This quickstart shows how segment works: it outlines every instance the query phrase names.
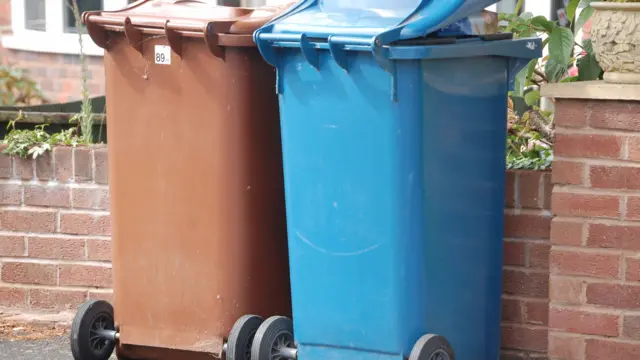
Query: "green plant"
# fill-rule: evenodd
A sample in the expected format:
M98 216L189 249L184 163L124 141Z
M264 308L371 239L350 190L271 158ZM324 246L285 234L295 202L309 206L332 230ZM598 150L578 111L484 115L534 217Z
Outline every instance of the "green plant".
M540 87L547 83L582 81L601 79L603 72L595 56L591 42L587 40L580 44L575 41L575 35L571 28L563 26L542 16L534 16L530 13L521 13L524 0L519 0L514 13L499 13L499 19L502 24L500 31L513 33L515 38L543 37L543 47L549 54L541 59L534 59L516 76L514 90L509 94L512 99L522 99L528 108L518 117L510 98L509 119L508 124L509 134L507 145L507 167L512 168L546 169L550 167L553 156L552 150L554 134L553 112L541 109L541 100ZM591 0L570 0L566 9L567 17L575 30L581 29L594 13L590 5ZM577 69L578 74L573 76L569 73L571 69ZM584 8L581 12L577 14L577 8Z
M81 83L82 101L81 112L73 116L69 121L80 125L82 143L91 144L93 141L93 128L94 116L90 99L90 94L88 84L89 71L86 58L84 54L83 39L83 29L81 15L79 9L77 0L71 0L71 4L67 4L72 7L77 31L80 50L81 78Z
M12 128L5 137L4 142L7 146L3 152L6 154L18 156L25 158L31 156L35 159L46 152L51 150L53 146L60 145L65 145L76 146L78 143L78 138L76 135L76 128L72 128L53 134L48 134L45 130L46 124L37 125L35 129L19 130L15 128L15 123L23 117L21 112L19 118L8 123L7 129Z
M44 103L46 100L38 84L27 76L24 70L11 67L7 65L0 65L0 106L14 106L31 105L35 103Z

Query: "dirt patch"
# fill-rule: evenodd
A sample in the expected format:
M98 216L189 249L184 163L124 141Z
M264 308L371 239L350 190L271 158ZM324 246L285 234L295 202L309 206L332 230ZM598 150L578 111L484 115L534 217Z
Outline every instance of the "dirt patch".
M0 340L18 341L33 340L47 340L66 335L68 330L64 327L60 327L50 323L19 323L14 321L0 320Z

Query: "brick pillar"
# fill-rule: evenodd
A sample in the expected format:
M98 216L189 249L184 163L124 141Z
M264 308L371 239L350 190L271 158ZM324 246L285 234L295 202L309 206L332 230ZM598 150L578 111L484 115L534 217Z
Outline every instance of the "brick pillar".
M553 218L551 229L549 335L549 357L555 360L623 360L640 359L640 87L611 85L598 82L557 84L543 88L543 95L556 98L556 140L552 179L554 186L552 201Z

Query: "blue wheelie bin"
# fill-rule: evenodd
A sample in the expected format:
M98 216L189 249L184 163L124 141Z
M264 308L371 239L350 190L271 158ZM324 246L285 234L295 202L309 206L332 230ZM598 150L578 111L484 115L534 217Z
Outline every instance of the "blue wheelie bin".
M311 360L499 360L507 95L514 76L532 59L542 56L540 39L514 39L507 34L477 35L445 31L496 0L308 0L300 2L253 34L263 57L277 69L282 136L293 318L275 317L266 320L256 333L251 350L252 360L290 359Z

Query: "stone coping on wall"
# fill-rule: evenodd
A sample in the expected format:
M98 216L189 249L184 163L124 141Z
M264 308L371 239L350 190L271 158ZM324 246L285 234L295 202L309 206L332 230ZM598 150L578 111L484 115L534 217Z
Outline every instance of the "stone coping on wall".
M582 81L584 82L560 83L547 84L541 87L541 95L544 97L554 98L577 99L606 100L632 100L640 101L640 86L632 84L612 84L601 81Z

